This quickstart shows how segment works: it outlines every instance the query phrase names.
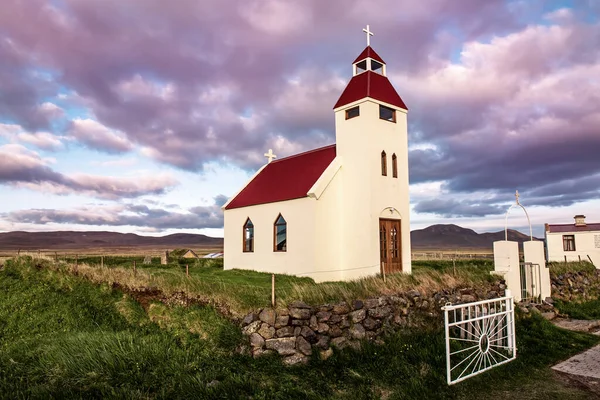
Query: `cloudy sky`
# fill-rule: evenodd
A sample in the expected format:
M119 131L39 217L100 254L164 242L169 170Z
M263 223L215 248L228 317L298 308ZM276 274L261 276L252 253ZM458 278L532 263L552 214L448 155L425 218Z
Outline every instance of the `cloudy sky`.
M373 31L372 46L386 60L390 79L409 108L409 151L413 230L437 223L455 223L480 232L504 228L504 215L518 189L532 219L535 234L542 235L542 223L569 223L578 212L600 222L600 1L400 0L357 1L353 0L2 0L0 7L0 230L110 230L148 234L191 232L222 236L222 205L266 161L262 155L270 147L281 157L335 142L332 107L351 76L351 63L366 45L362 28L368 23ZM527 224L523 215L515 211L509 227L522 228Z

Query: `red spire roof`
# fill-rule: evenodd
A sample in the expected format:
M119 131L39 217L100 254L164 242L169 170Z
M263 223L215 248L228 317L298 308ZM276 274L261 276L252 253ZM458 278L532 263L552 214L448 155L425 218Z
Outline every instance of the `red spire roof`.
M354 60L352 64L354 64L368 57L369 57L381 63L385 64L385 63L381 57L369 46L367 46L359 56Z
M366 71L353 77L350 81L335 105L334 109L367 97L387 103L403 109L409 110L390 82L387 77L372 71Z
M276 160L272 161L229 202L225 208L225 210L307 197L307 193L317 180L336 157L336 148L335 144Z

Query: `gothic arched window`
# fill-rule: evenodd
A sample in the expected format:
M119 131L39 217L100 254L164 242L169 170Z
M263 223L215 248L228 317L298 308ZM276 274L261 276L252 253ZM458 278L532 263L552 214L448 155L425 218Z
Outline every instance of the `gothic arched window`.
M393 177L396 178L398 177L397 162L397 157L394 152L394 154L392 156L392 167Z
M248 217L243 227L243 252L253 252L254 248L254 227L252 221Z
M381 154L381 170L382 176L387 176L387 157L385 151L382 151Z
M274 224L274 252L286 252L287 246L287 225L286 221L280 213Z

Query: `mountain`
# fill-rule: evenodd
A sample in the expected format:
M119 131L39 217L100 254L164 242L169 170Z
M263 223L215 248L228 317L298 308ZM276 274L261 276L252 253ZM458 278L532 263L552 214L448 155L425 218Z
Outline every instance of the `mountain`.
M467 249L492 249L494 241L505 240L505 231L501 231L490 233L483 233L479 234L472 230L452 224L437 224L423 229L411 231L411 245L413 249L433 249L444 250ZM529 236L515 230L508 229L508 239L512 241L516 241L520 243L530 240ZM540 240L537 237L533 240Z
M129 233L125 234L105 231L101 232L90 231L86 232L72 231L38 232L31 232L15 231L13 232L0 233L0 250L29 250L46 249L50 250L67 249L132 247L159 247L163 248L200 247L223 247L223 239L210 237L205 235L180 233L159 237L143 236Z
M0 250L66 250L100 248L117 248L150 247L167 249L208 247L223 248L223 238L216 238L198 234L187 234L181 233L158 237L143 236L129 233L125 234L113 232L77 231L31 232L16 231L12 232L0 233ZM479 234L472 230L451 224L447 225L439 224L411 232L411 243L413 249L459 250L464 249L492 249L493 241L504 240L504 231ZM529 236L514 230L508 230L508 239L519 242L529 240Z

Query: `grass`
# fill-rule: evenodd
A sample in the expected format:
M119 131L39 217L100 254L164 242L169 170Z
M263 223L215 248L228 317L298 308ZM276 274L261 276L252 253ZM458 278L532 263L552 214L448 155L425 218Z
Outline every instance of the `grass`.
M445 360L443 332L437 329L426 331L406 331L387 337L385 345L364 344L362 351L345 350L322 362L315 354L307 367L284 368L276 356L256 360L235 351L243 342L239 329L210 307L171 307L155 302L143 307L126 294L106 284L97 285L59 269L39 268L23 259L9 262L0 273L0 397L22 398L170 398L337 399L362 399L479 398L483 392L487 398L589 398L589 393L566 387L553 379L548 365L596 344L600 337L560 330L538 316L519 320L517 327L519 355L516 361L449 388L445 382Z
M548 266L552 275L559 275L567 273L581 272L588 273L593 273L597 270L592 263L585 261L579 262L549 262Z
M185 266L175 262L162 266L158 258L152 259L152 264L143 264L143 257L104 257L103 269L100 265L100 257L79 257L76 266L74 258L68 262L34 254L15 257L15 262L34 262L48 269L78 274L97 284L117 284L129 290L140 291L151 288L160 290L167 296L183 293L189 298L203 304L210 304L239 318L254 309L270 306L271 298L271 274L244 270L222 270L222 259L190 260L188 278ZM495 280L488 272L493 268L490 260L470 260L457 262L447 261L415 261L412 275L400 274L387 276L385 283L379 275L348 282L328 282L317 284L310 278L276 274L276 299L279 306L285 305L291 301L300 300L313 304L335 303L343 300L350 301L415 289L425 294L449 288L476 287ZM136 271L132 268L136 261Z
M563 314L567 314L571 318L575 319L588 320L600 320L600 299L593 300L586 301L580 302L572 302L556 301L555 305L559 310Z

